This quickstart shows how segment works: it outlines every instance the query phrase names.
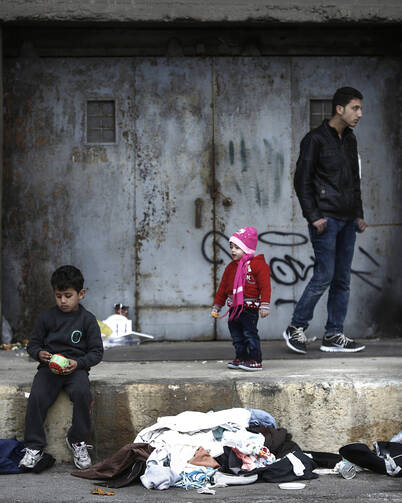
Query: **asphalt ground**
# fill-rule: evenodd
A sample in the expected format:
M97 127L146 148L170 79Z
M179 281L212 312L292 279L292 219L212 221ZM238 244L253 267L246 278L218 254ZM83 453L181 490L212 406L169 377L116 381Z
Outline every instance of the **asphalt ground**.
M223 341L159 342L150 341L145 343L112 347L105 350L103 361L108 362L141 361L182 361L205 360L231 360L234 356L233 347L230 340ZM360 341L366 346L365 350L355 353L327 353L320 350L321 340L316 340L308 343L308 349L305 355L296 353L288 349L284 340L278 340L262 341L262 348L263 360L306 359L339 358L398 357L402 357L402 339L368 339Z
M50 469L39 474L0 475L0 502L15 503L69 503L73 502L90 503L101 501L116 503L128 502L133 503L162 503L166 502L177 503L194 503L202 501L241 503L318 503L322 502L341 503L402 503L402 478L395 478L370 472L359 472L354 479L346 480L338 475L320 475L318 479L303 481L306 485L302 490L281 490L277 483L266 483L262 482L244 486L233 486L216 489L216 495L199 494L194 490L186 490L178 488L170 488L164 491L148 490L138 483L121 489L107 489L96 482L71 476L74 467L69 464L57 464ZM100 486L104 491L115 492L112 496L93 495L92 491Z

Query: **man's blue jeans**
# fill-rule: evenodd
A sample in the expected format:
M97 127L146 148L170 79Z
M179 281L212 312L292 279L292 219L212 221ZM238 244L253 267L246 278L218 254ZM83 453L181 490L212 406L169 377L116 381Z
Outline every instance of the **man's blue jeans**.
M314 308L324 292L329 287L327 306L328 317L325 329L325 335L332 335L343 331L343 326L347 311L350 289L351 266L353 257L357 226L356 221L342 221L326 216L327 226L324 232L318 236L316 228L309 223L309 232L315 256L314 273L296 306L292 317L291 326L306 328L313 317Z
M239 317L227 322L236 354L236 359L243 361L253 361L262 362L262 357L259 334L258 336L257 324L259 317L258 309L244 308Z

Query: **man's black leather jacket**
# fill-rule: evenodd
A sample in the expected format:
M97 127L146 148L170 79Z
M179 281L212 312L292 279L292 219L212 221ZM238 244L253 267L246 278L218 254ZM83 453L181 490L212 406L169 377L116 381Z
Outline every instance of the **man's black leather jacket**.
M363 218L363 213L360 186L359 166L356 137L350 128L346 128L341 141L336 130L329 125L328 120L325 120L322 125L308 133L301 142L299 155L294 180L295 189L305 218L311 223L326 216L330 216L342 220L353 220L357 218Z

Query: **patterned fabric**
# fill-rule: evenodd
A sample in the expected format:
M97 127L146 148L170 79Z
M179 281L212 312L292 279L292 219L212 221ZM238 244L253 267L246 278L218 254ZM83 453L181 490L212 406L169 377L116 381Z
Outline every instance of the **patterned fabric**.
M176 487L180 487L186 489L197 489L207 485L211 483L211 477L215 474L217 470L209 467L201 467L201 466L189 471L184 471L180 473L181 477L179 481L174 484Z

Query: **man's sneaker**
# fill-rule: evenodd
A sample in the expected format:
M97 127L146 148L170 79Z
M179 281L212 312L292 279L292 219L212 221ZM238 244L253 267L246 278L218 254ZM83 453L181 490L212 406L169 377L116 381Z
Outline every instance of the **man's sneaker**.
M88 468L92 465L91 459L88 453L88 448L92 449L94 447L86 444L83 440L82 442L70 443L66 436L66 442L69 449L73 452L74 458L74 463L77 468L81 470Z
M44 451L26 448L22 450L25 451L24 457L22 459L18 465L22 468L33 469L43 456L43 452Z
M288 326L286 330L282 333L288 347L295 352L303 354L307 353L306 352L306 338L303 327Z
M239 364L239 368L248 371L261 371L262 369L262 364L261 362L253 361L244 361Z
M240 361L242 360L236 359L232 361L227 363L227 367L231 369L238 369L240 364L244 362Z
M357 352L361 351L365 349L365 345L359 345L354 341L346 336L342 333L337 333L332 336L324 336L320 350L327 352Z

